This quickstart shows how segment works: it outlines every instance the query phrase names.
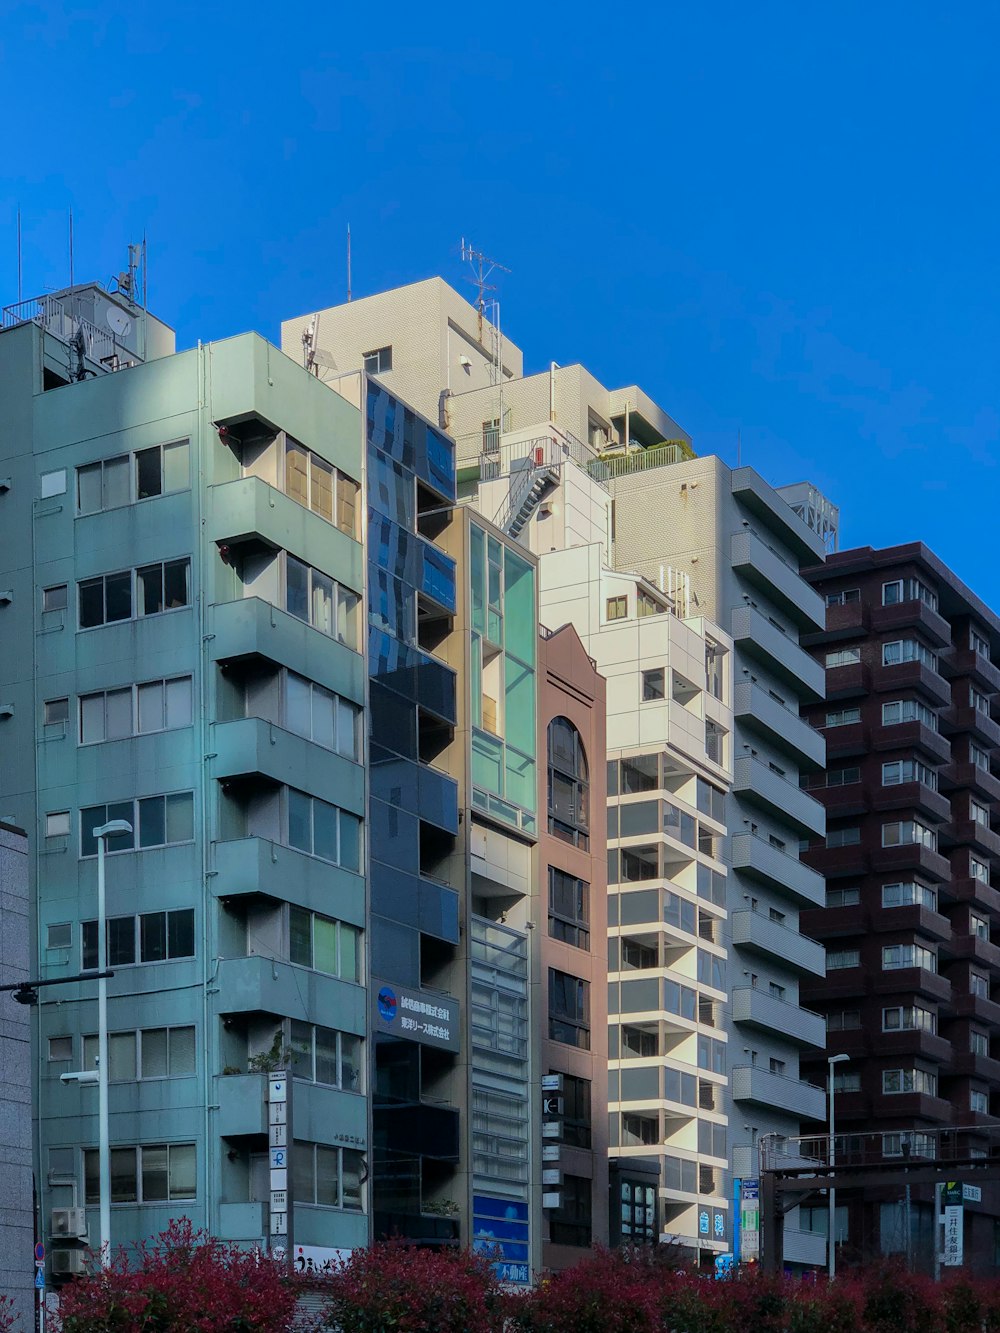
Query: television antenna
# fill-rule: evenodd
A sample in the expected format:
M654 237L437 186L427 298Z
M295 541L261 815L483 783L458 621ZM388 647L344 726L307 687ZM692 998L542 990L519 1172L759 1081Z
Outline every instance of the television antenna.
M467 243L464 236L461 241L461 259L470 265L474 276L469 280L478 288L478 296L476 304L478 315L478 333L480 344L483 340L483 317L486 304L485 292L496 292L497 286L488 282L489 277L497 270L509 274L511 270L497 261L488 257L473 247L471 241Z

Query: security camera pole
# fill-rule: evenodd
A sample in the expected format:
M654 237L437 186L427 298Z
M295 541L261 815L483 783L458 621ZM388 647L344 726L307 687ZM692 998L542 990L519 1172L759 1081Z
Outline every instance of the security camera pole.
M111 1200L109 1122L109 1078L107 1000L107 940L105 874L105 859L108 838L132 833L132 826L126 820L113 820L94 830L98 852L98 959L99 988L98 993L98 1072L99 1104L99 1184L100 1206L100 1260L102 1269L110 1265L111 1258Z

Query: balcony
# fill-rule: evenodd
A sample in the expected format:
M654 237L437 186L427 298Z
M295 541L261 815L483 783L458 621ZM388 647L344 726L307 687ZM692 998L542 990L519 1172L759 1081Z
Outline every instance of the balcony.
M797 972L823 977L826 971L825 949L815 941L802 935L796 930L773 920L759 912L745 909L733 913L731 917L732 943L750 952L754 952L778 960L785 966Z
M373 1216L372 1241L403 1237L409 1245L439 1247L446 1246L457 1246L459 1242L459 1219L415 1212L375 1211Z
M869 729L864 723L858 722L845 725L825 728L820 734L826 739L826 766L831 767L833 761L866 754L869 748Z
M754 804L768 813L780 823L789 825L801 834L819 837L826 834L826 816L824 807L810 795L754 757L743 755L735 759L733 791L746 802Z
M393 1104L376 1101L373 1111L374 1136L377 1145L388 1152L403 1152L439 1160L457 1162L460 1155L459 1141L460 1113L458 1109L448 1105L423 1102Z
M891 693L895 696L900 690L915 689L920 691L934 704L942 708L951 702L950 684L934 669L918 659L877 667L872 674L873 689L880 693Z
M364 925L364 882L360 876L280 843L257 836L215 843L214 872L211 879L214 895L223 902L233 899L269 899L277 903L287 901L311 911L329 912L331 902L336 902L336 914L339 919L360 926Z
M736 719L790 756L800 769L807 771L820 771L825 765L824 737L793 711L779 702L765 689L752 681L744 680L734 687L734 714Z
M1000 1060L968 1051L953 1054L949 1073L956 1076L969 1077L989 1082L995 1087L1000 1085Z
M336 1015L338 1028L355 1033L364 1033L366 1021L365 989L321 973L262 955L248 957L223 959L219 963L216 981L219 993L218 1010L220 1014L259 1013L312 1021L319 1015Z
M822 634L809 636L809 644L820 643L825 645L837 641L866 637L870 630L870 608L867 602L857 601L825 606L825 628Z
M988 1024L994 1027L1000 1026L1000 1004L984 996L967 993L955 995L952 1004L952 1012L955 1017L961 1019L969 1019Z
M825 625L825 608L823 600L804 579L755 532L748 527L733 534L731 541L731 559L734 570L760 591L802 630L822 629Z
M288 667L361 705L365 700L365 673L363 656L260 598L251 597L212 605L209 613L212 632L208 646L212 661L225 662L260 657Z
M963 846L970 845L988 855L1000 860L1000 834L977 820L969 819L961 819L955 821L950 827L941 830L939 835L942 843L946 841Z
M802 905L816 907L825 905L825 883L823 877L802 862L750 833L735 834L730 840L732 866L749 878L754 878L786 894Z
M294 1129L296 1138L326 1144L346 1144L364 1148L368 1143L366 1099L358 1094L295 1079L292 1090L294 1105ZM266 1075L262 1074L220 1075L215 1086L218 1100L217 1122L219 1135L225 1138L262 1137L267 1135Z
M942 895L946 894L959 903L967 903L984 908L1000 916L1000 891L975 877L954 878L940 890Z
M745 466L734 469L731 474L731 490L735 499L765 527L774 531L778 539L789 548L792 556L807 564L819 563L825 557L825 547L822 537L810 529L783 498L752 468Z
M946 619L921 600L916 599L887 605L873 605L871 609L871 622L872 632L890 639L897 636L904 637L907 630L918 630L933 648L947 648L951 642L951 627Z
M989 940L983 939L974 934L964 934L956 932L948 946L948 952L953 960L969 962L985 968L996 970L1000 969L1000 947Z
M867 695L871 689L871 670L867 663L855 662L825 669L825 695L827 703L845 701Z
M1000 803L1000 781L992 773L969 761L953 761L939 773L939 781L943 791L967 788L986 796L990 801Z
M752 987L743 987L732 990L732 1021L775 1034L799 1046L823 1048L826 1042L825 1021L821 1015Z
M823 668L791 637L778 628L756 608L746 605L734 609L732 615L732 636L737 645L747 656L756 659L779 680L783 682L800 697L808 701L817 701L825 696L825 678Z
M989 692L1000 692L1000 668L974 650L953 648L940 656L941 673L950 679L965 677L973 677L978 684Z
M950 1041L936 1034L922 1030L913 1029L902 1031L880 1033L875 1041L878 1057L911 1057L925 1059L941 1065L951 1064L953 1057L953 1047Z
M821 1233L806 1231L785 1227L783 1231L783 1240L782 1249L784 1262L814 1268L821 1268L827 1263L827 1252L826 1237Z
M828 822L859 816L868 811L868 789L860 781L837 786L814 788L815 797L823 804Z
M872 906L868 918L870 930L875 933L907 933L914 932L936 941L950 941L952 937L952 925L949 919L941 913L919 904L909 904L893 907Z
M745 1102L768 1108L774 1108L805 1120L823 1120L826 1114L826 1096L824 1090L809 1083L777 1074L758 1066L739 1066L731 1069L731 1091L734 1102Z
M360 816L364 810L364 771L362 766L262 718L250 718L213 724L212 743L215 752L213 775L220 780L260 774L270 778L276 783L305 788Z
M289 551L355 589L363 588L363 552L360 544L326 520L258 478L246 478L209 486L206 528L210 541L230 547L250 540L274 549Z
M878 752L904 750L919 748L935 763L947 763L951 757L951 746L948 740L922 722L915 720L895 725L873 727L871 733L871 748Z
M905 1124L912 1120L935 1121L943 1123L950 1122L952 1117L952 1107L950 1102L941 1097L928 1094L915 1092L883 1095L873 1099L871 1114L874 1119L891 1121L890 1128L894 1128L899 1124Z
M962 733L971 733L987 746L993 748L1000 747L1000 725L988 714L970 705L962 706L953 705L940 714L940 724L943 732L950 736Z
M935 789L921 782L913 781L902 783L872 786L870 802L872 810L880 813L891 812L914 812L925 815L932 821L943 824L951 818L951 804L948 798Z
M952 998L952 984L945 977L918 966L894 968L876 973L872 989L875 994L881 996L897 995L901 996L909 994L920 995L942 1004L948 1004Z
M910 843L896 846L874 848L869 855L873 872L887 872L910 871L941 881L950 878L950 867L946 858L935 850L920 843Z

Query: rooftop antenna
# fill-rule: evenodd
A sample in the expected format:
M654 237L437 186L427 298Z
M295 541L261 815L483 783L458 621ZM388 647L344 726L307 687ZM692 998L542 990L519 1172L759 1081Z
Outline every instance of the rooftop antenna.
M74 241L73 218L73 211L71 206L69 212L69 270L70 288L72 289L74 285Z
M352 298L351 275L351 236L350 225L348 222L347 227L347 302L350 303Z
M301 338L303 349L303 364L308 372L320 379L320 367L336 371L337 365L331 354L317 345L320 315L316 312L304 329Z
M20 205L17 210L17 280L18 302L20 304L22 300L22 221Z
M461 255L463 262L468 262L474 275L471 280L478 289L478 296L476 304L478 312L478 333L480 344L483 340L483 318L485 306L485 293L497 290L496 284L490 284L487 280L495 270L507 273L512 271L497 261L488 257L473 247L471 241L467 243L464 236L461 241Z

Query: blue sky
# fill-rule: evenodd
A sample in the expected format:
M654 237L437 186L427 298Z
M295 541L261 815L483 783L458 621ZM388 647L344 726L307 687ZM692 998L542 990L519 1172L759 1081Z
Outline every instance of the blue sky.
M3 2L0 35L6 114L0 169L0 302L16 300L15 208L23 208L25 295L64 285L68 277L66 210L75 209L76 275L106 277L123 265L127 240L149 236L151 307L177 328L181 346L254 328L276 339L280 319L345 298L344 229L351 222L355 296L438 273L462 287L461 235L508 265L501 292L504 322L532 368L581 360L607 384L638 382L692 433L697 450L735 460L738 431L744 458L775 484L809 477L842 507L842 545L923 539L981 595L1000 607L993 524L979 510L997 487L1000 421L995 365L998 342L998 116L994 65L1000 10L989 4L870 3L583 6L352 5L121 4L47 6Z

